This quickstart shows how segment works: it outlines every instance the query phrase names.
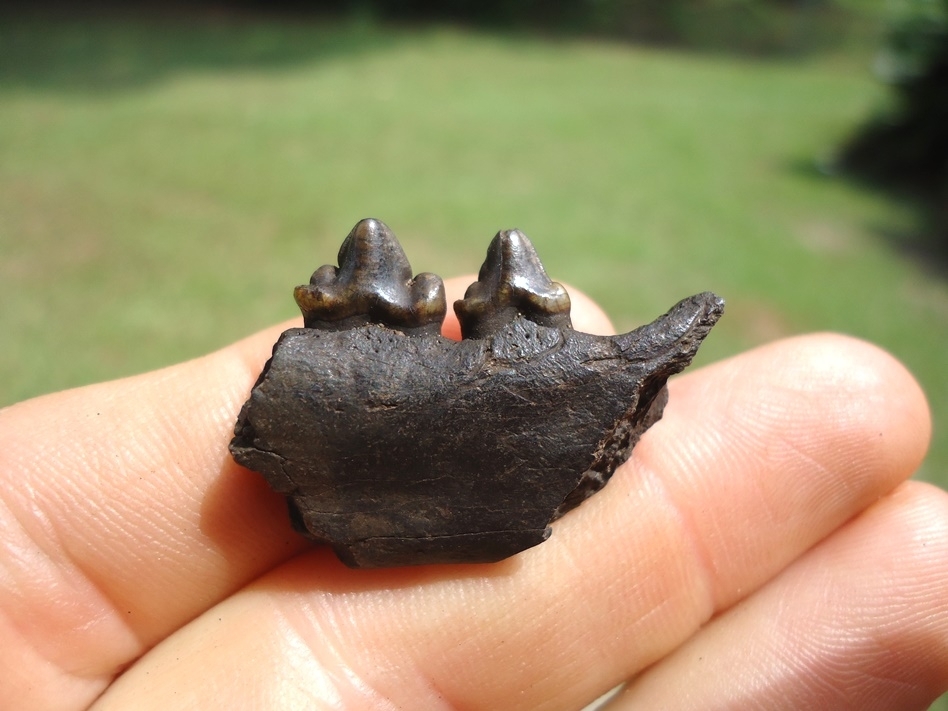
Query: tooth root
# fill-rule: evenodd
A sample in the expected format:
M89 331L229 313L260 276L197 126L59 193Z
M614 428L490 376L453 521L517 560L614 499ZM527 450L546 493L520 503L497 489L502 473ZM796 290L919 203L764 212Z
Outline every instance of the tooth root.
M570 300L565 288L549 279L530 240L519 230L499 231L489 246L486 259L480 270L477 281L469 287L463 299L455 302L454 307L460 322L463 338L484 338L496 332L519 315L544 326L570 329Z
M434 274L422 273L413 278L410 264L396 237L383 222L373 219L364 219L353 228L341 246L338 257L339 266L324 265L314 272L309 284L296 287L294 297L303 314L305 327L342 330L374 322L412 334L433 332L438 334L446 311L446 299L442 280Z

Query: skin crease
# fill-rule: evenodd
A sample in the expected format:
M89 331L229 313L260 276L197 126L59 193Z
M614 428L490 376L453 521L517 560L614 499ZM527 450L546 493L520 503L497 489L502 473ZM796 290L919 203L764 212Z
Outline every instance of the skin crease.
M666 415L645 437L605 490L555 524L551 540L500 564L351 572L323 548L311 547L290 530L281 501L257 476L233 464L226 449L237 413L284 323L207 357L142 376L43 397L0 410L0 639L0 708L33 709L133 708L578 709L618 683L632 679L616 708L923 708L948 685L948 496L938 489L906 481L924 456L931 428L924 396L903 366L873 346L838 335L813 335L775 343L674 379ZM571 288L576 329L604 333L611 328L602 312ZM471 281L466 278L447 282L450 304ZM457 323L449 319L444 333L457 335Z

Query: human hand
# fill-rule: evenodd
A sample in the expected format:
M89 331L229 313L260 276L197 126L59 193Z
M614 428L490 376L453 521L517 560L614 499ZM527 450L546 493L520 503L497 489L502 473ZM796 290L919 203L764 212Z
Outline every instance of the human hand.
M674 379L664 419L648 432L606 489L556 523L550 541L499 564L350 571L325 547L313 547L290 530L283 501L257 475L237 466L226 451L237 413L283 325L197 360L146 375L42 397L0 411L0 704L1 709L343 709L577 709L624 680L630 683L609 709L924 709L948 684L948 494L907 479L922 459L931 432L927 407L915 381L891 357L864 343L834 335L807 336L773 344ZM601 333L610 327L596 307L574 292L573 320L578 330ZM449 300L470 281L448 281Z

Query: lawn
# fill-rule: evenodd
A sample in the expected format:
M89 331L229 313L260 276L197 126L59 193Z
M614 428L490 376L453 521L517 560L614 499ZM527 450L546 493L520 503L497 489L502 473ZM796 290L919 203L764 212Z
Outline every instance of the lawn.
M338 244L358 217L379 216L397 230L417 269L447 274L475 270L494 230L517 225L533 237L550 272L599 298L622 328L652 318L684 294L711 288L729 299L729 316L706 346L705 361L783 335L819 329L841 330L881 343L907 362L927 387L940 426L948 415L948 374L942 365L948 336L948 292L943 275L905 246L922 225L913 210L816 170L854 123L881 99L863 64L835 56L801 62L754 62L591 43L489 36L445 29L415 30L206 17L180 26L170 19L5 24L0 34L0 319L5 345L0 354L0 404L68 386L152 368L204 352L295 312L288 288L334 257ZM948 472L948 441L940 435L923 473L935 481Z
M551 275L583 289L602 303L622 329L652 319L684 295L711 288L728 299L728 313L701 353L703 363L782 336L827 328L883 344L911 367L930 394L937 436L920 477L948 484L948 367L948 289L944 267L912 247L923 223L911 207L818 171L847 132L884 97L861 57L833 54L797 61L752 61L591 42L490 35L445 28L424 29L202 16L182 21L171 18L0 22L0 405L56 389L122 376L196 356L297 313L290 292L322 263L332 262L342 238L361 216L379 216L398 233L416 270L449 275L476 270L496 229L517 226L531 235Z
M948 369L943 368L948 334L948 291L943 271L908 248L922 224L912 208L819 172L816 167L883 95L860 60L838 55L788 63L718 58L600 43L493 36L448 29L412 29L204 16L183 21L170 18L1 23L0 28L0 304L0 405L51 390L140 371L203 353L294 313L291 287L331 260L352 223L368 214L385 219L402 239L415 268L447 275L477 270L490 237L499 228L518 226L532 236L551 274L590 292L624 328L649 320L685 294L711 288L727 298L730 311L701 354L705 362L780 336L820 329L838 330L876 341L902 358L922 380L931 399L939 432L922 476L948 482Z

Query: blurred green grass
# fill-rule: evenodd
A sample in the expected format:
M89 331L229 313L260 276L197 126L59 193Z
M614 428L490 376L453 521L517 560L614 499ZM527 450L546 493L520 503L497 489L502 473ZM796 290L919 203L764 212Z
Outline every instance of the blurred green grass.
M583 289L602 303L622 329L650 320L686 294L711 288L727 298L728 313L701 353L703 363L785 335L828 328L867 338L891 350L917 374L931 398L938 434L921 476L948 484L948 368L948 289L942 267L911 252L911 238L926 228L915 209L818 172L816 166L882 98L861 56L828 54L803 60L763 62L588 42L483 34L447 28L423 29L204 14L193 17L120 17L47 21L7 18L0 31L0 405L48 391L150 369L204 353L296 312L290 292L321 264L334 261L339 244L355 221L368 215L384 219L401 238L415 270L448 275L476 270L495 230L517 226L531 235L551 275Z

